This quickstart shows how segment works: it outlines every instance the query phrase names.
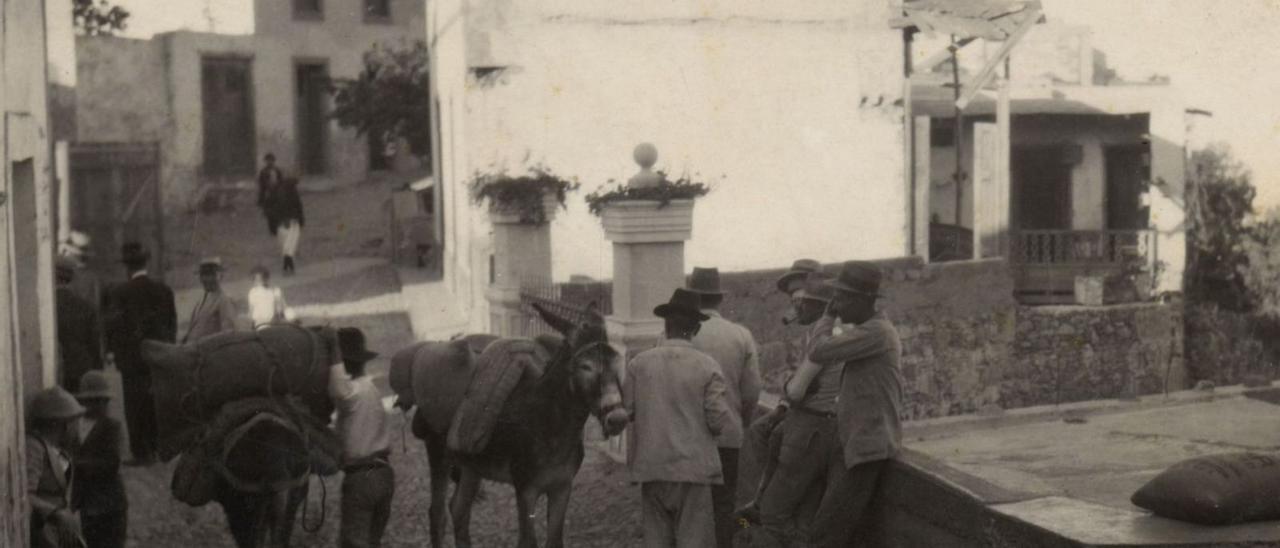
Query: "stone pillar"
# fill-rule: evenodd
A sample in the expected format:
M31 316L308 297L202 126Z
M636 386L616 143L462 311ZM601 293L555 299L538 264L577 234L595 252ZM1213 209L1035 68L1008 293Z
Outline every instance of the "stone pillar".
M657 201L636 200L616 202L608 205L602 211L602 222L607 239L613 243L613 259L614 267L612 297L613 314L607 319L611 340L625 348L628 357L655 345L661 335L663 322L651 313L654 307L668 300L675 289L684 285L684 242L691 237L693 200L674 200L664 206Z
M493 230L493 251L491 277L486 296L489 303L489 332L503 337L526 336L531 317L521 309L520 289L522 284L550 284L552 275L550 225L559 204L552 195L546 195L543 203L545 222L535 223L521 218L520 214L499 204L490 204L489 215Z

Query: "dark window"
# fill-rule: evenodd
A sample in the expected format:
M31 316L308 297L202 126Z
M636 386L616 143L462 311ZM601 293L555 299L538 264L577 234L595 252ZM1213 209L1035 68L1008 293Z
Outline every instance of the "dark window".
M202 60L202 81L204 173L212 177L247 175L255 172L254 121L250 63L248 59L207 57Z
M390 0L364 0L365 8L365 13L366 19L383 20L389 19L391 15Z
M954 126L951 120L945 119L934 119L930 129L930 139L931 147L937 148L942 147L950 147L954 146L955 138Z
M323 0L293 0L294 18L305 19L323 19Z
M327 64L322 62L300 62L295 66L296 96L297 142L299 149L299 166L304 174L311 175L323 174L327 172L328 133L329 126L328 111L328 91L329 81Z

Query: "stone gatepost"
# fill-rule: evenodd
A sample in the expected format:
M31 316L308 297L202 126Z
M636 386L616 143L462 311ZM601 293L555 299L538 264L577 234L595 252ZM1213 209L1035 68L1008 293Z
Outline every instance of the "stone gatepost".
M654 347L661 338L664 323L652 313L654 307L669 300L673 291L685 284L684 244L691 236L694 199L681 199L664 203L654 200L630 200L610 202L602 208L601 217L606 239L612 242L613 256L612 314L606 319L611 342L620 349L627 360L642 351ZM628 186L635 188L657 185L659 178L650 170L657 158L657 151L650 144L642 144L635 149L635 160L642 170L628 181ZM626 435L612 439L607 448L613 458L626 461Z
M521 309L520 289L523 284L550 284L552 273L550 223L554 218L558 204L554 195L548 193L543 200L544 221L540 222L526 218L513 208L491 202L488 212L493 231L492 275L486 296L489 303L489 332L504 337L527 336L532 317Z

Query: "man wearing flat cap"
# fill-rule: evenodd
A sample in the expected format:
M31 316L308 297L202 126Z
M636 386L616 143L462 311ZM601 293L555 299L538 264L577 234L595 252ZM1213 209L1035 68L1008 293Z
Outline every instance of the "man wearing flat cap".
M713 488L716 523L716 545L720 548L732 548L733 537L737 529L733 516L737 491L739 455L743 443L745 426L751 423L763 387L756 342L748 329L722 317L719 310L724 294L721 290L720 277L717 269L695 267L688 281L688 290L699 295L701 312L709 317L692 340L694 348L712 357L720 366L726 385L726 396L733 414L731 423L717 439L724 478L724 484Z
M150 369L141 357L141 341L148 339L173 344L176 338L176 314L173 291L164 283L151 278L147 270L150 253L139 244L130 242L122 246L122 261L128 273L129 280L111 289L109 297L108 344L115 357L123 382L125 415L133 464L144 465L152 463L158 443L158 430L153 397L150 391L151 381Z
M182 343L193 342L215 334L235 330L236 311L232 302L223 292L220 286L222 271L222 263L219 257L210 257L202 260L198 269L198 274L204 290L203 296L192 312L186 333L181 340Z
M628 466L632 482L641 484L644 548L705 548L716 544L711 487L723 483L722 470L715 437L731 424L733 413L725 399L726 387L718 364L710 357L694 348L690 341L709 317L699 310L699 295L678 287L668 303L657 306L653 313L664 320L666 338L659 346L637 354L628 365L623 390L623 404L631 419L628 435Z
M900 366L902 347L895 326L876 310L882 278L881 270L872 262L850 261L843 264L837 278L827 283L836 290L828 315L815 326L821 335L831 334L813 345L808 360L819 366L838 368L841 376L836 412L838 439L827 470L826 489L812 527L812 539L818 546L835 548L849 546L853 535L867 511L885 463L899 451L901 443L900 417L904 395Z

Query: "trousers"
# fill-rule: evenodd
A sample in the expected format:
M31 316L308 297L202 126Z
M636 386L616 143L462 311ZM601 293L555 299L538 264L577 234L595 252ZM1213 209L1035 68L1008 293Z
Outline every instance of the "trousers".
M285 220L278 226L276 234L281 247L282 255L292 257L296 255L301 233L301 226L296 220Z
M745 432L744 443L739 456L736 501L736 507L740 509L745 508L760 500L764 488L775 470L781 439L781 429L775 428L781 423L782 413L775 411L756 419Z
M705 484L655 481L642 483L641 488L642 520L644 537L643 548L706 548L715 545L715 525L712 510L712 486Z
M134 459L142 461L149 460L155 456L159 437L154 398L151 392L151 381L149 375L131 375L123 378L123 388L124 404L130 450Z
M738 465L740 449L720 447L719 452L723 478L723 485L713 485L711 489L715 528L715 545L719 548L733 548L733 537L739 527L735 522L733 516L735 509L734 505L737 487Z
M826 490L828 476L835 473L832 468L843 467L843 461L832 461L839 443L836 421L833 417L824 417L797 411L789 411L776 429L780 440L776 465L762 492L759 503L762 526L790 537L798 537L808 530Z
M381 541L390 517L391 505L395 487L394 470L388 465L361 469L344 475L342 486L340 535L340 547L345 548L376 548L381 546Z
M121 510L100 514L85 515L81 517L83 535L87 543L88 548L124 548L127 535L127 511Z
M849 467L844 467L842 454L843 448L836 443L833 462L838 464L829 467L825 490L812 525L812 538L815 544L822 548L844 548L852 545L857 528L865 517L875 494L879 479L888 461L884 460L865 462Z

